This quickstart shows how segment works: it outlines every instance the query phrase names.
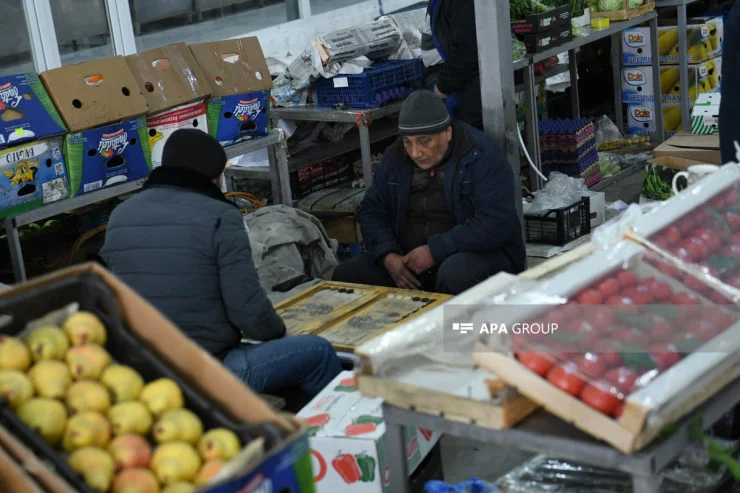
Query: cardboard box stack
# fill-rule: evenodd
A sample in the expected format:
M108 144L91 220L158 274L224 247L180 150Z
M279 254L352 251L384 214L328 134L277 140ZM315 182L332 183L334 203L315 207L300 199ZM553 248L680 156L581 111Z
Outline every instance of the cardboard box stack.
M123 57L116 56L63 67L42 73L41 77L69 131L64 140L64 149L69 177L70 196L74 196L147 176L151 170L151 156L146 124L147 103L138 87L137 82Z
M663 105L665 137L669 137L681 129L679 62L678 31L677 20L664 20L659 28L659 54L652 54L649 28L645 27L632 28L623 31L622 40L623 65L622 74L622 100L627 103L628 123L628 132L637 135L654 135L656 131L654 123L655 99L653 88L652 72L650 66L654 56L659 56L661 65L661 98ZM722 61L722 45L724 30L722 17L701 17L689 20L688 30L689 96L691 107L701 94L719 92L721 85Z
M385 426L382 414L382 400L363 397L357 388L352 372L346 371L341 374L298 413L297 418L308 421L313 472L317 493L353 492L364 493L376 493L395 491L391 485L385 452ZM440 439L440 434L419 428L406 428L404 433L409 471L413 472Z
M170 135L180 128L196 128L208 133L206 102L213 92L205 75L185 43L178 43L127 56L126 61L148 105L147 128L153 168L160 167L164 146Z
M11 216L66 198L68 194L68 182L62 148L62 136L66 131L66 127L37 74L29 73L18 75L0 77L0 150L0 218Z
M265 136L268 132L270 91L273 87L272 79L258 39L253 37L190 45L191 52L202 69L213 91L213 97L208 103L208 131L223 145L229 145L244 137Z

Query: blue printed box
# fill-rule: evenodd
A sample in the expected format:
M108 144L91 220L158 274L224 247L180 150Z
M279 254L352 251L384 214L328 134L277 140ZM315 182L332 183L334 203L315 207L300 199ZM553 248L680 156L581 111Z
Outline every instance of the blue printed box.
M0 219L16 215L68 197L68 185L64 159L62 151L62 138L58 138L23 144L0 152Z
M33 73L0 77L0 148L63 134L66 132L66 128L57 110L37 74Z
M720 57L702 63L689 65L687 82L689 99L692 103L702 94L706 93L719 92L721 88L722 70L722 58ZM654 84L652 68L648 67L623 67L622 72L622 101L626 103L641 102L654 102ZM667 103L680 101L681 84L678 66L665 66L660 68L660 83L662 95L662 101Z
M208 126L210 134L225 146L232 144L238 140L247 137L264 136L268 134L269 116L269 90L250 93L212 98L208 104Z
M722 55L724 28L722 17L699 17L690 20L687 29L687 38L688 52L686 57L689 63L699 63ZM653 55L651 47L650 29L646 27L637 27L623 30L622 38L623 65L630 66L651 65ZM677 21L673 20L674 25L666 25L658 27L658 49L661 65L678 65L681 57L679 53Z
M64 149L67 160L71 197L148 176L152 167L148 133L146 125L146 118L142 116L119 123L107 125L84 131L68 134L65 139Z

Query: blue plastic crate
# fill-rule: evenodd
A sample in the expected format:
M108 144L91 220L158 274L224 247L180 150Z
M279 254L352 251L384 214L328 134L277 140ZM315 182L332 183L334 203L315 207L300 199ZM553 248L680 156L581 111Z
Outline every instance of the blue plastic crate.
M377 62L372 67L365 69L364 73L353 75L342 75L327 79L321 78L316 82L317 105L323 107L331 107L342 105L346 107L373 108L380 107L392 101L405 99L410 93L422 87L422 79L423 63L420 58L412 60L398 60ZM335 87L337 84L345 87ZM341 80L340 84L336 83Z

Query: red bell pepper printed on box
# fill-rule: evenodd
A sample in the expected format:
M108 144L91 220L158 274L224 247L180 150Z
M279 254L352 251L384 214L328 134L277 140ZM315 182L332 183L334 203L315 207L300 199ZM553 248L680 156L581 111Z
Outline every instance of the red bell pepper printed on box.
M419 430L424 437L427 441L431 441L431 439L433 435L433 431L431 430L430 430L419 428Z
M348 378L340 380L339 385L334 388L335 391L342 392L354 392L356 389L355 378Z
M332 466L344 481L348 484L352 484L357 482L362 477L362 473L354 456L350 454L343 454L340 452L332 461Z
M312 416L305 419L309 427L320 427L325 425L330 422L330 413L324 413Z

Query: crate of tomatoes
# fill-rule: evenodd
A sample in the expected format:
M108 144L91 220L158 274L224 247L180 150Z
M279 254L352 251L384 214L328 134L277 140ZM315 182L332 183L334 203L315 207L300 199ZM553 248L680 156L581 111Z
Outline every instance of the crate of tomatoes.
M724 298L729 298L734 302L740 302L740 168L735 165L727 165L679 194L657 206L635 223L627 236L662 256L680 262L688 272L700 272L708 282L695 284L689 279L685 280L695 290L711 297L714 301L722 303ZM710 291L712 286L719 288L715 293Z
M489 324L481 331L475 352L477 362L547 410L626 453L639 450L657 436L665 425L677 421L740 375L740 346L740 311L700 274L685 271L679 262L661 257L634 242L623 241L608 249L598 250L527 292L512 296L502 304L480 308Z

